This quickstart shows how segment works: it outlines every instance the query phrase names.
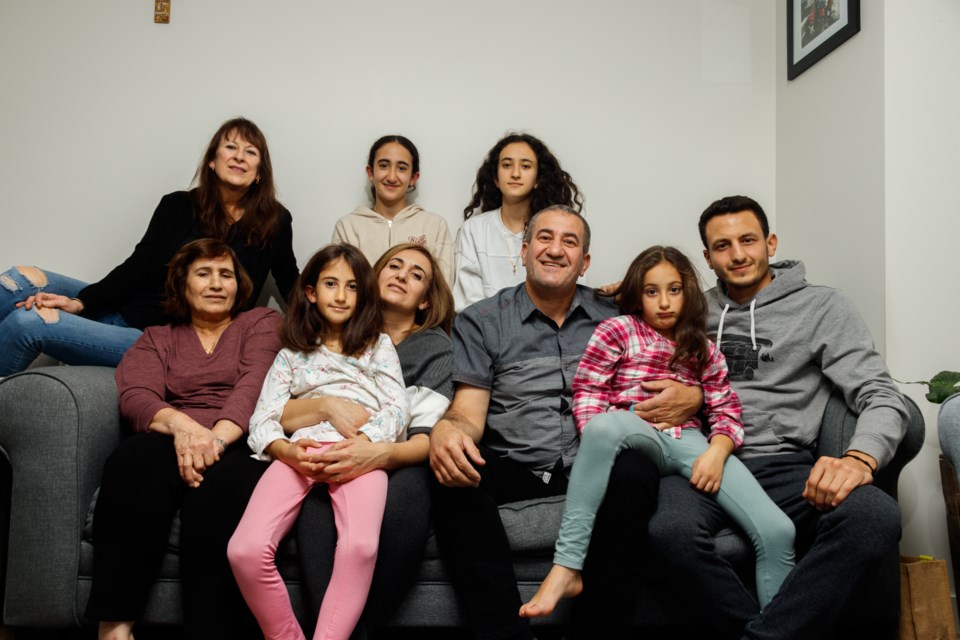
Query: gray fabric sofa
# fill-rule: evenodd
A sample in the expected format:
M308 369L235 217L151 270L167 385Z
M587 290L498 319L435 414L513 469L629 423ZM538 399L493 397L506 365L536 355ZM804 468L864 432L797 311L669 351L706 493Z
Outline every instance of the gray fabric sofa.
M941 447L940 466L952 566L955 585L960 585L960 393L956 393L943 401L938 412L938 436Z
M117 410L113 368L54 366L34 369L0 380L0 505L5 505L0 517L5 553L2 569L2 623L17 628L69 628L84 625L83 614L90 589L93 549L89 516L105 459L123 437ZM551 565L552 549L562 510L561 497L506 505L500 509L516 554L516 569L522 595L531 595ZM457 627L463 622L453 588L432 539L414 584L390 625L401 627ZM148 624L178 624L181 618L176 524L171 532L170 550L163 562L141 622ZM665 626L695 622L662 595L653 575L637 605L636 618L639 625ZM895 458L876 478L877 484L896 498L898 477L904 465L917 454L924 439L924 425L920 410L910 401L912 419L906 437ZM827 406L819 445L821 453L838 455L851 435L856 419L837 395ZM728 529L718 534L717 545L748 581L752 574L752 551L742 535ZM287 539L277 558L295 604L301 602L294 543ZM557 625L570 615L568 603L551 617L536 624Z

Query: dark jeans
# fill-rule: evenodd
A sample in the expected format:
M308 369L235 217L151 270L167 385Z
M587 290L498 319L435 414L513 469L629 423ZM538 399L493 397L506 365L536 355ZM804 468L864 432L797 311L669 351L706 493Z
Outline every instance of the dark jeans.
M567 482L563 473L554 472L548 484L522 466L499 457L482 445L479 450L487 464L477 469L481 476L479 488L450 488L434 483L436 537L441 554L449 561L455 583L464 604L468 624L480 639L534 638L529 622L517 615L521 602L508 541L497 506L510 502L565 494ZM659 474L654 465L637 454L626 459L621 455L613 469L607 497L599 513L584 573L584 595L578 604L572 633L591 627L595 638L597 620L609 620L611 625L622 624L616 613L631 612L637 596L632 587L630 554L624 552L642 539L646 521L655 504ZM617 609L619 603L629 603L625 608Z
M755 596L744 586L729 564L714 553L713 534L731 524L714 500L694 490L684 478L670 477L661 480L659 507L650 524L650 543L670 571L666 573L679 595L717 627L721 637L774 638L831 638L846 614L856 611L855 598L869 596L874 614L857 621L860 625L888 618L895 620L899 605L898 542L900 535L900 510L894 499L873 485L857 488L838 508L821 513L803 499L802 492L814 461L810 453L763 456L743 461L769 495L796 525L797 565L788 576L777 595L761 614Z
M380 544L372 583L362 617L352 638L366 638L368 630L374 630L384 623L399 604L416 575L422 559L430 528L430 477L432 473L424 464L393 470L389 475L387 498L380 538ZM296 526L297 545L303 586L311 620L316 620L332 571L337 534L326 484L317 484L304 502Z
M136 620L140 615L168 544L171 525L176 511L180 508L180 571L184 600L184 633L187 638L236 638L259 637L259 630L236 585L226 557L226 545L266 464L252 459L244 442L236 443L205 473L203 483L196 489L188 488L180 478L172 436L147 432L132 436L123 441L106 462L94 518L94 581L85 617L97 621Z

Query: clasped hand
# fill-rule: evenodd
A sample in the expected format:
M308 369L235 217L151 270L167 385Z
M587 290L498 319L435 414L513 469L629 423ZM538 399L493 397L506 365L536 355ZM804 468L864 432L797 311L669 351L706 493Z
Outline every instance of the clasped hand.
M199 425L194 426L183 426L175 430L173 435L175 448L178 458L178 465L181 477L187 485L193 488L198 487L203 480L203 473L211 466L218 461L224 449L211 431Z

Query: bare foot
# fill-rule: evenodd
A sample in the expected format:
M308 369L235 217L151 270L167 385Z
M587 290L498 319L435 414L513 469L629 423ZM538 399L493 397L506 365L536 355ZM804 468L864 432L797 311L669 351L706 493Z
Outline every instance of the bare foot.
M584 590L580 571L555 564L531 600L522 606L519 611L519 616L528 618L549 616L554 610L560 599L578 596Z
M98 640L133 640L132 628L134 624L133 621L100 621L98 631Z

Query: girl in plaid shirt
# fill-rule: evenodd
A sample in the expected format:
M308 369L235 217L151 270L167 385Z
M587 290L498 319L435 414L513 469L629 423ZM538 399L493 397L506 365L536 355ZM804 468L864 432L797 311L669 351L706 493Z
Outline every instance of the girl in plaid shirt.
M571 475L552 569L533 598L519 610L522 617L548 616L561 598L576 596L583 588L581 573L597 512L607 488L611 468L619 453L626 448L638 449L650 457L664 475L680 474L699 490L714 496L720 506L748 535L756 551L756 585L761 608L771 600L794 565L794 525L769 497L742 463L730 454L742 444L741 403L729 384L724 356L706 336L707 308L694 267L683 253L672 247L653 246L638 255L617 290L621 315L602 322L596 329L582 357L573 383L575 420L581 432L581 444ZM632 406L655 395L642 389L641 382L668 379L703 387L704 413L711 429L705 437L697 416L676 427L667 423L649 424L634 414Z

